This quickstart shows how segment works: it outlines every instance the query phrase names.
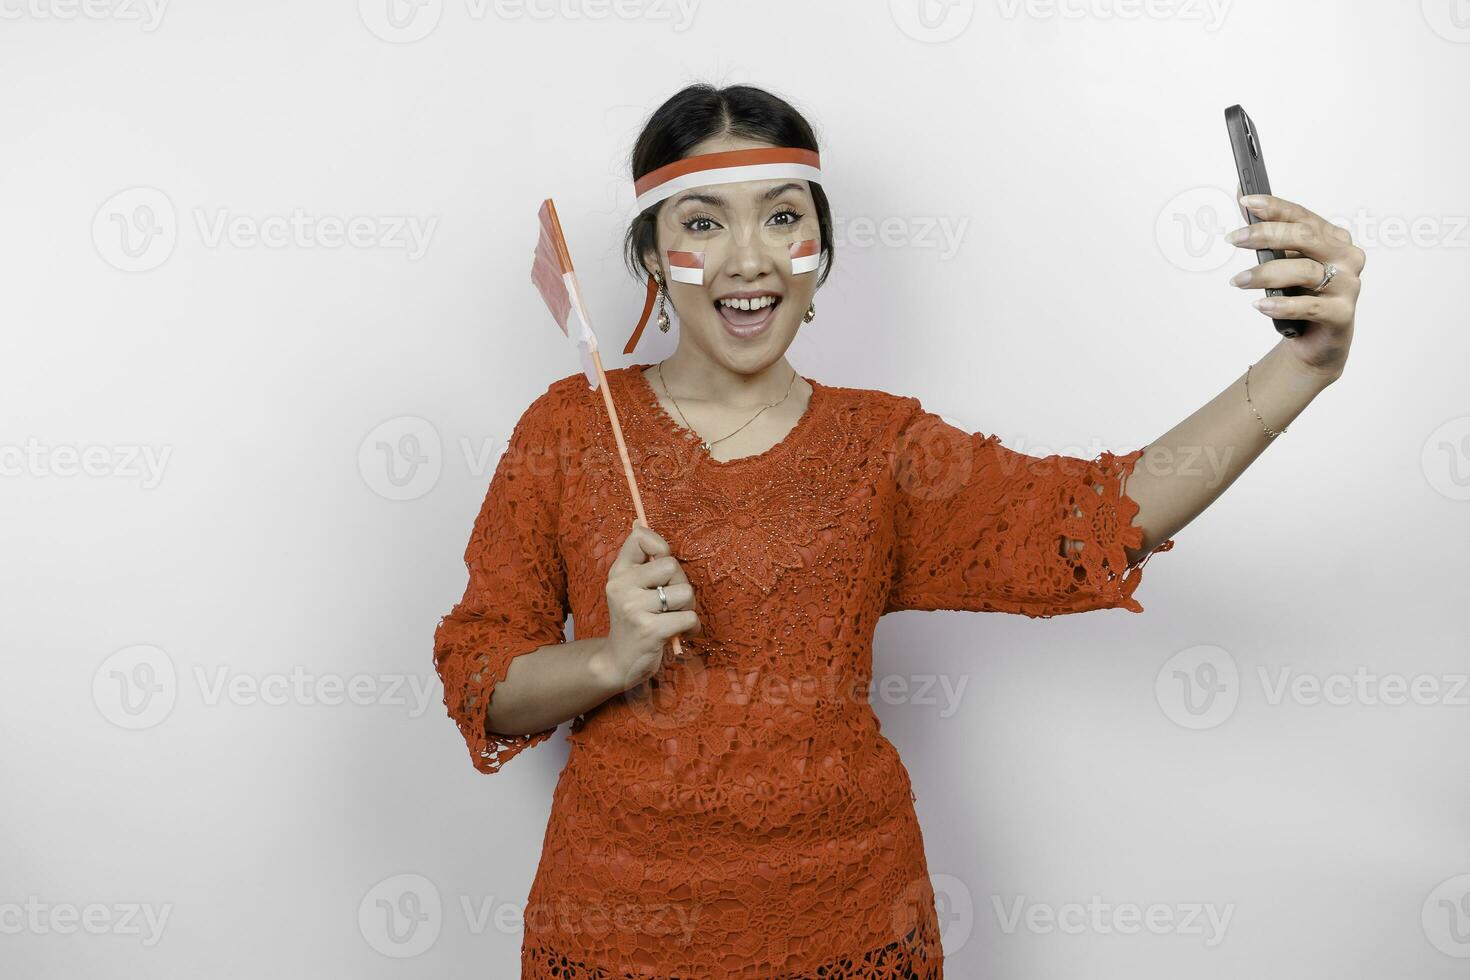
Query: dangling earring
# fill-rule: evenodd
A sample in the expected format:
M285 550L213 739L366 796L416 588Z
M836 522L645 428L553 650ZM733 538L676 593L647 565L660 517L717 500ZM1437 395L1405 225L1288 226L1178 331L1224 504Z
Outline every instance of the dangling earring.
M814 319L816 314L814 302L809 305L808 310L804 313L802 318L804 323L809 323Z
M657 320L660 331L666 333L670 331L671 321L665 306L665 302L667 294L662 276L655 270L654 276L659 288L659 306Z

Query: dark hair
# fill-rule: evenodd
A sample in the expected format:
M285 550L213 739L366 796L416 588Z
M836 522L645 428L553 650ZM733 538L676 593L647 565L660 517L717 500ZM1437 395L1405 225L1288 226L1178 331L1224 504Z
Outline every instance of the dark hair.
M719 88L703 82L686 86L663 103L647 120L631 153L631 168L634 181L660 167L687 157L695 147L706 140L725 134L773 145L819 151L814 130L798 110L780 97L755 86L736 85ZM626 233L624 247L628 269L641 281L651 273L642 260L644 253L656 249L656 216L664 200L637 215ZM816 285L820 288L830 272L834 256L831 214L828 199L820 185L812 182L810 189L816 211L821 241L821 266Z

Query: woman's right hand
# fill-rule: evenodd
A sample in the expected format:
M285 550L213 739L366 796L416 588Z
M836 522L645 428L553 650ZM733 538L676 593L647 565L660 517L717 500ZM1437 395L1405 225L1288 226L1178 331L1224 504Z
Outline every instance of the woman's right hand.
M631 530L610 568L605 590L611 624L604 648L602 668L619 691L633 687L654 675L662 664L664 643L677 634L703 632L692 587L665 539L635 519ZM669 609L662 612L657 587L663 585Z

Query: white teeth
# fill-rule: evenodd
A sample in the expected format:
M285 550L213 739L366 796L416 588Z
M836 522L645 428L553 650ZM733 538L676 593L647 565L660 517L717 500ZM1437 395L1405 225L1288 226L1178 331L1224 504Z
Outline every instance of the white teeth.
M763 296L752 299L722 299L717 301L718 304L745 311L762 309L776 302L776 297L768 296Z

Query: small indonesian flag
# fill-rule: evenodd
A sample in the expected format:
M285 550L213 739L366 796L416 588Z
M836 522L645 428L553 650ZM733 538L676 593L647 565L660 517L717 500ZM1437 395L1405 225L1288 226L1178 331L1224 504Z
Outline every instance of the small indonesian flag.
M688 251L666 250L668 259L670 277L673 281L697 285L702 285L704 281L704 263L705 253L701 251Z
M817 269L820 257L819 243L817 239L808 239L790 244L789 250L792 266L791 271L793 275L812 272Z
M580 352L580 359L591 389L598 389L599 375L591 354L598 349L597 340L590 323L552 200L544 200L539 210L539 236L533 259L531 278L563 333L576 342ZM568 321L575 312L576 323L569 327Z

